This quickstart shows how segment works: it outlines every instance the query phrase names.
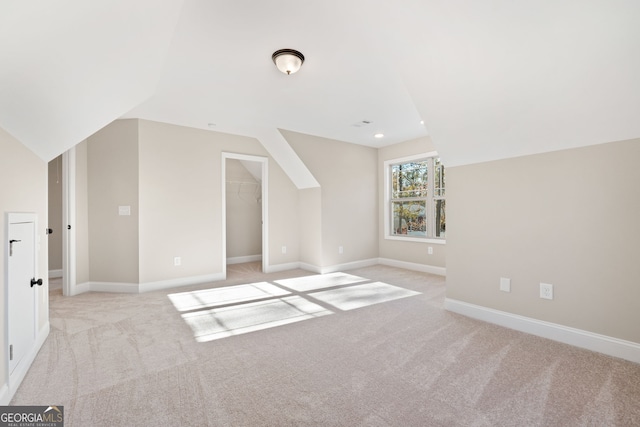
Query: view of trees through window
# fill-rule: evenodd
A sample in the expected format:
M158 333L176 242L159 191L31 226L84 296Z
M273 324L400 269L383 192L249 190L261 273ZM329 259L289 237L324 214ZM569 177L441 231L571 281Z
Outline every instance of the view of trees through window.
M445 206L445 169L438 157L430 157L424 159L391 165L391 195L392 227L391 234L398 236L429 237L444 238L446 225Z

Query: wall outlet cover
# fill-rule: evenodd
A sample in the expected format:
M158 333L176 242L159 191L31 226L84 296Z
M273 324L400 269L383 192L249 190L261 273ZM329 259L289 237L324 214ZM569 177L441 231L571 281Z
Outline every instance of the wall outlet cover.
M540 283L540 298L545 299L552 300L553 298L553 286L552 284L544 283Z

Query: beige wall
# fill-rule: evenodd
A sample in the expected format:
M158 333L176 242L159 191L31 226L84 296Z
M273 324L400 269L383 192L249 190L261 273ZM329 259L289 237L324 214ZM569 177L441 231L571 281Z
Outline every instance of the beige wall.
M121 120L112 123L87 139L88 222L89 226L89 258L91 282L138 283L138 277L138 133L137 120ZM119 206L131 206L131 216L119 216Z
M48 254L49 270L62 270L62 237L63 233L62 214L62 189L63 181L62 156L58 156L48 164L48 224L44 224L53 230L52 234L48 235Z
M44 281L44 286L34 288L38 294L39 308L37 324L38 332L48 321L48 242L44 233L47 223L47 192L48 170L47 163L39 158L0 127L0 210L5 216L7 212L35 212L38 216L38 230L40 241L37 266L38 274ZM0 275L3 279L3 290L0 294L0 315L1 329L5 331L6 311L5 313L6 280L5 261L0 264ZM0 229L0 241L6 242L6 217L3 217L4 224ZM6 336L3 332L0 336L0 348L7 349L8 345ZM0 352L0 366L6 366L6 349ZM0 369L0 384L6 384L7 380L5 369ZM7 244L3 243L0 247L0 258L5 260Z
M148 121L139 121L140 137L140 283L211 274L221 271L221 249L220 210L221 204L219 148L208 138L207 132ZM181 266L174 266L174 257L181 257Z
M436 267L446 267L446 244L440 244L404 241L385 239L384 223L385 195L385 173L384 162L390 160L437 151L429 136L417 139L381 148L378 151L378 179L380 187L378 202L379 220L379 257L388 259ZM433 254L428 253L429 246L433 249ZM447 216L449 207L447 199ZM449 191L447 180L447 192Z
M269 266L285 265L299 262L301 238L298 234L300 220L298 212L300 190L298 190L284 171L271 157L269 163L268 201L269 207L268 217L269 227L268 233L269 237ZM286 254L282 253L282 246L287 246Z
M147 121L140 120L140 283L223 273L222 256L222 152L228 152L269 157L269 235L277 237L270 241L271 251L270 264L286 263L297 259L297 191L289 179L256 139ZM287 254L275 253L273 245L279 247L283 244L289 245ZM177 268L172 261L177 256L182 257L182 265Z
M253 256L262 254L262 196L262 186L242 164L238 159L226 159L226 166L226 252L227 258Z
M313 266L322 266L322 260L322 192L321 188L312 188L299 191L299 216L300 220L299 225L300 253L300 262Z
M640 239L640 169L637 164L640 157L640 140L634 140L452 168L447 171L448 210L447 245L447 297L466 302L601 334L640 343L640 264L638 260L638 243ZM539 298L539 282L554 284L554 299L550 301ZM499 277L512 278L512 291L507 293L499 291Z
M378 257L378 201L377 150L373 148L282 130L283 135L321 185L321 232L322 262L320 266L329 266L370 259ZM344 254L339 254L338 247L343 246ZM308 253L313 251L304 250Z

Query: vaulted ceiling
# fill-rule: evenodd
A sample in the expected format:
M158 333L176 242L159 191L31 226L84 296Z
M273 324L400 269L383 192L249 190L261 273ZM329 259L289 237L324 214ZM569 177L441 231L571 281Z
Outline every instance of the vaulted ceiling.
M140 118L250 136L273 135L274 129L284 129L377 147L430 134L446 164L450 166L640 137L640 2L612 0L593 1L523 0L373 0L273 1L242 0L3 0L0 4L0 126L48 161L117 118ZM301 70L290 77L279 72L271 61L271 53L280 48L299 49L307 58ZM381 140L373 137L377 131L385 134Z

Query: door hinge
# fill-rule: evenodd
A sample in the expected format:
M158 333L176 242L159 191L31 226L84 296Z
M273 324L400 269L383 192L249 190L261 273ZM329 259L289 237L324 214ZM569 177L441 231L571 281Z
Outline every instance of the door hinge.
M9 348L10 352L9 352L10 354L10 361L13 360L13 345L10 345L10 350Z

